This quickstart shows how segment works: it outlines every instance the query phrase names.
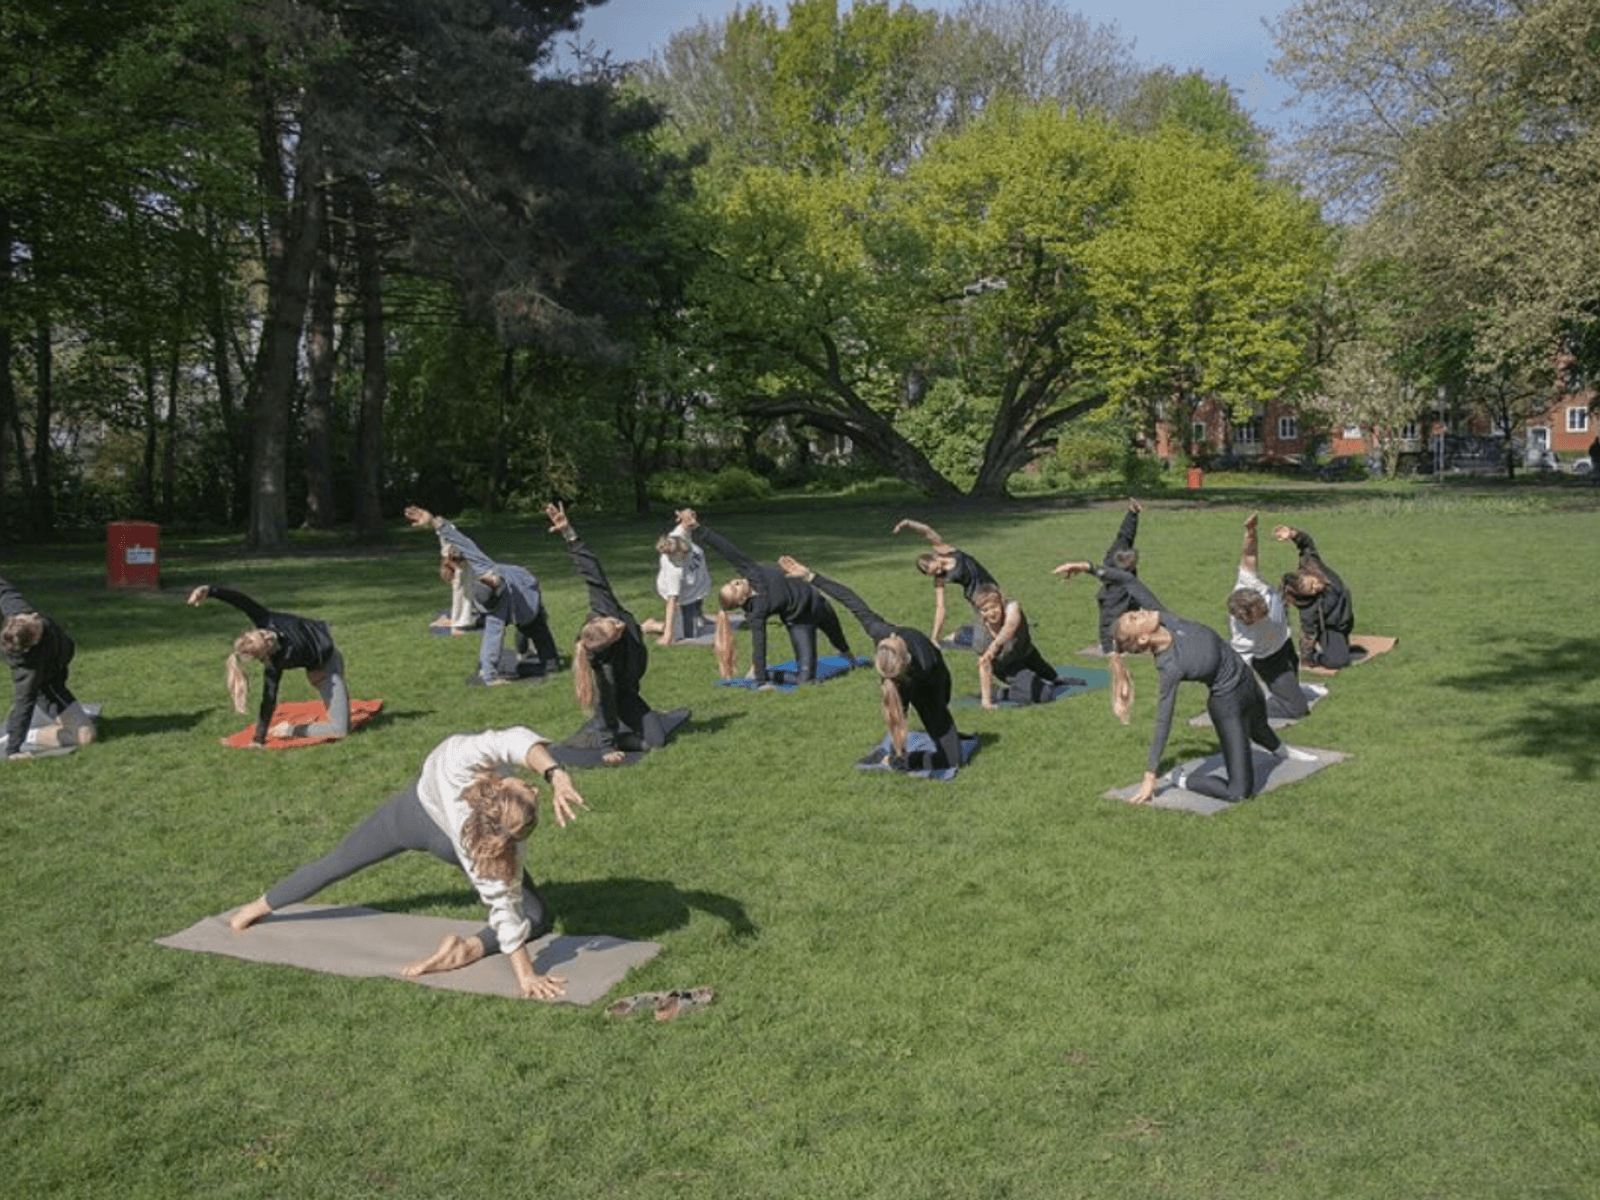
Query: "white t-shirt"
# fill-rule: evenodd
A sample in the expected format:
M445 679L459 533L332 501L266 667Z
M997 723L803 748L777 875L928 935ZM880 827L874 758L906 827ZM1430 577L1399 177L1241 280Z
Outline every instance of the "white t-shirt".
M658 593L663 600L676 598L680 605L701 601L709 594L711 581L704 551L693 542L687 530L681 525L673 530L671 536L682 539L689 547L688 553L681 555L661 554L656 585Z
M1291 635L1280 592L1270 587L1253 572L1241 564L1234 590L1247 589L1260 595L1267 605L1267 616L1253 625L1245 626L1229 613L1230 645L1248 660L1267 657L1281 649Z
M502 954L511 952L526 941L532 926L522 910L522 868L523 848L519 845L516 867L509 882L486 879L476 873L472 858L461 843L462 830L471 810L460 796L482 769L523 764L533 745L548 744L549 740L523 726L472 734L458 734L445 739L425 759L416 789L424 811L451 840L460 863L484 903L489 907L488 921L498 937Z

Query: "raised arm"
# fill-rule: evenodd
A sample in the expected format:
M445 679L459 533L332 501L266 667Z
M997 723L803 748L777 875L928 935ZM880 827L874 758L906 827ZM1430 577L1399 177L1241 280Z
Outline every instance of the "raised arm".
M1134 498L1130 497L1127 503L1127 508L1116 536L1107 551L1103 561L1110 565L1112 556L1118 551L1134 548L1142 505Z
M472 573L477 576L493 574L495 570L495 562L474 541L445 518L414 506L407 506L405 513L412 526L417 528L430 527L436 531L441 541L459 550Z
M747 575L759 566L757 562L722 535L698 520L691 509L680 515L691 518L688 522L679 522L691 530L698 530L700 543L713 549L741 573Z
M953 545L945 541L937 532L924 523L910 519L902 519L896 523L893 529L893 533L898 534L906 529L919 534L927 540L936 552L947 553L955 549Z
M1102 566L1097 568L1091 568L1091 573L1104 581L1122 586L1128 595L1140 609L1155 611L1166 611L1166 607L1144 583L1137 575L1113 566Z
M202 585L191 592L187 603L196 607L209 597L230 605L244 613L256 628L267 628L270 613L266 608L247 595L234 589L218 585Z
M1258 513L1251 513L1244 523L1244 537L1239 566L1254 575L1258 575L1258 537L1257 533Z
M843 584L818 574L791 556L783 556L777 561L780 568L791 577L804 579L823 593L837 600L855 616L874 643L894 633L894 627L868 607L864 600Z
M551 523L550 531L561 534L575 570L586 586L590 608L598 615L630 620L631 616L618 600L596 555L590 550L570 523L562 505L553 503L546 506L546 514Z

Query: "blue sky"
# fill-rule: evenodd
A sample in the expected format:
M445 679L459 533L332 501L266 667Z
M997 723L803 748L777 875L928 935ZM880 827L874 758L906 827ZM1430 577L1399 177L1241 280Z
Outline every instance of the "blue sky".
M1202 3L1150 0L1069 0L1069 5L1098 24L1115 25L1125 39L1133 40L1135 58L1149 66L1168 64L1180 70L1197 68L1233 83L1245 106L1264 127L1281 127L1284 90L1267 69L1275 52L1271 37L1262 24L1263 18L1274 19L1289 7L1291 0L1212 0ZM714 20L739 7L739 0L611 0L587 13L578 38L610 51L618 60L643 59L664 46L674 32L694 26L701 17ZM959 8L959 0L913 0L916 7L949 11ZM787 0L767 0L768 5L782 12L787 10Z

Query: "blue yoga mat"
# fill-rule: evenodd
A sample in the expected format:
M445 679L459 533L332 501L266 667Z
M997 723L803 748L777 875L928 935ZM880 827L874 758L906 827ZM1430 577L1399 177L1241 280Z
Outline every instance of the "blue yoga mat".
M923 731L915 730L908 732L906 762L904 767L892 765L892 746L888 734L864 757L855 764L857 768L863 770L888 770L918 778L948 781L955 778L958 767L933 767L936 745L931 737ZM976 735L959 734L962 764L968 763L978 750L979 740Z
M792 659L768 667L769 679L765 684L749 678L717 680L717 686L742 688L748 690L773 690L783 692L794 692L801 686L798 681L798 663ZM815 679L819 683L844 674L856 667L868 665L871 660L864 657L848 659L840 655L828 655L819 657Z

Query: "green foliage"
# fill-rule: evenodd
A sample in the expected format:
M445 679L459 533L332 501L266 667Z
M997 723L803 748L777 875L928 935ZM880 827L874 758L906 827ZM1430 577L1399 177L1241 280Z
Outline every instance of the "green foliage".
M1079 480L1118 467L1127 456L1132 437L1126 421L1113 411L1102 411L1073 424L1057 443L1056 458L1069 477Z
M964 490L973 483L982 464L985 445L991 432L998 406L995 400L969 394L961 380L944 376L935 382L920 402L905 409L897 418L896 426L907 439L921 450L939 473Z
M659 471L649 479L649 493L652 499L672 507L710 508L731 502L768 499L774 492L769 480L741 467L729 466L713 473L679 470Z

